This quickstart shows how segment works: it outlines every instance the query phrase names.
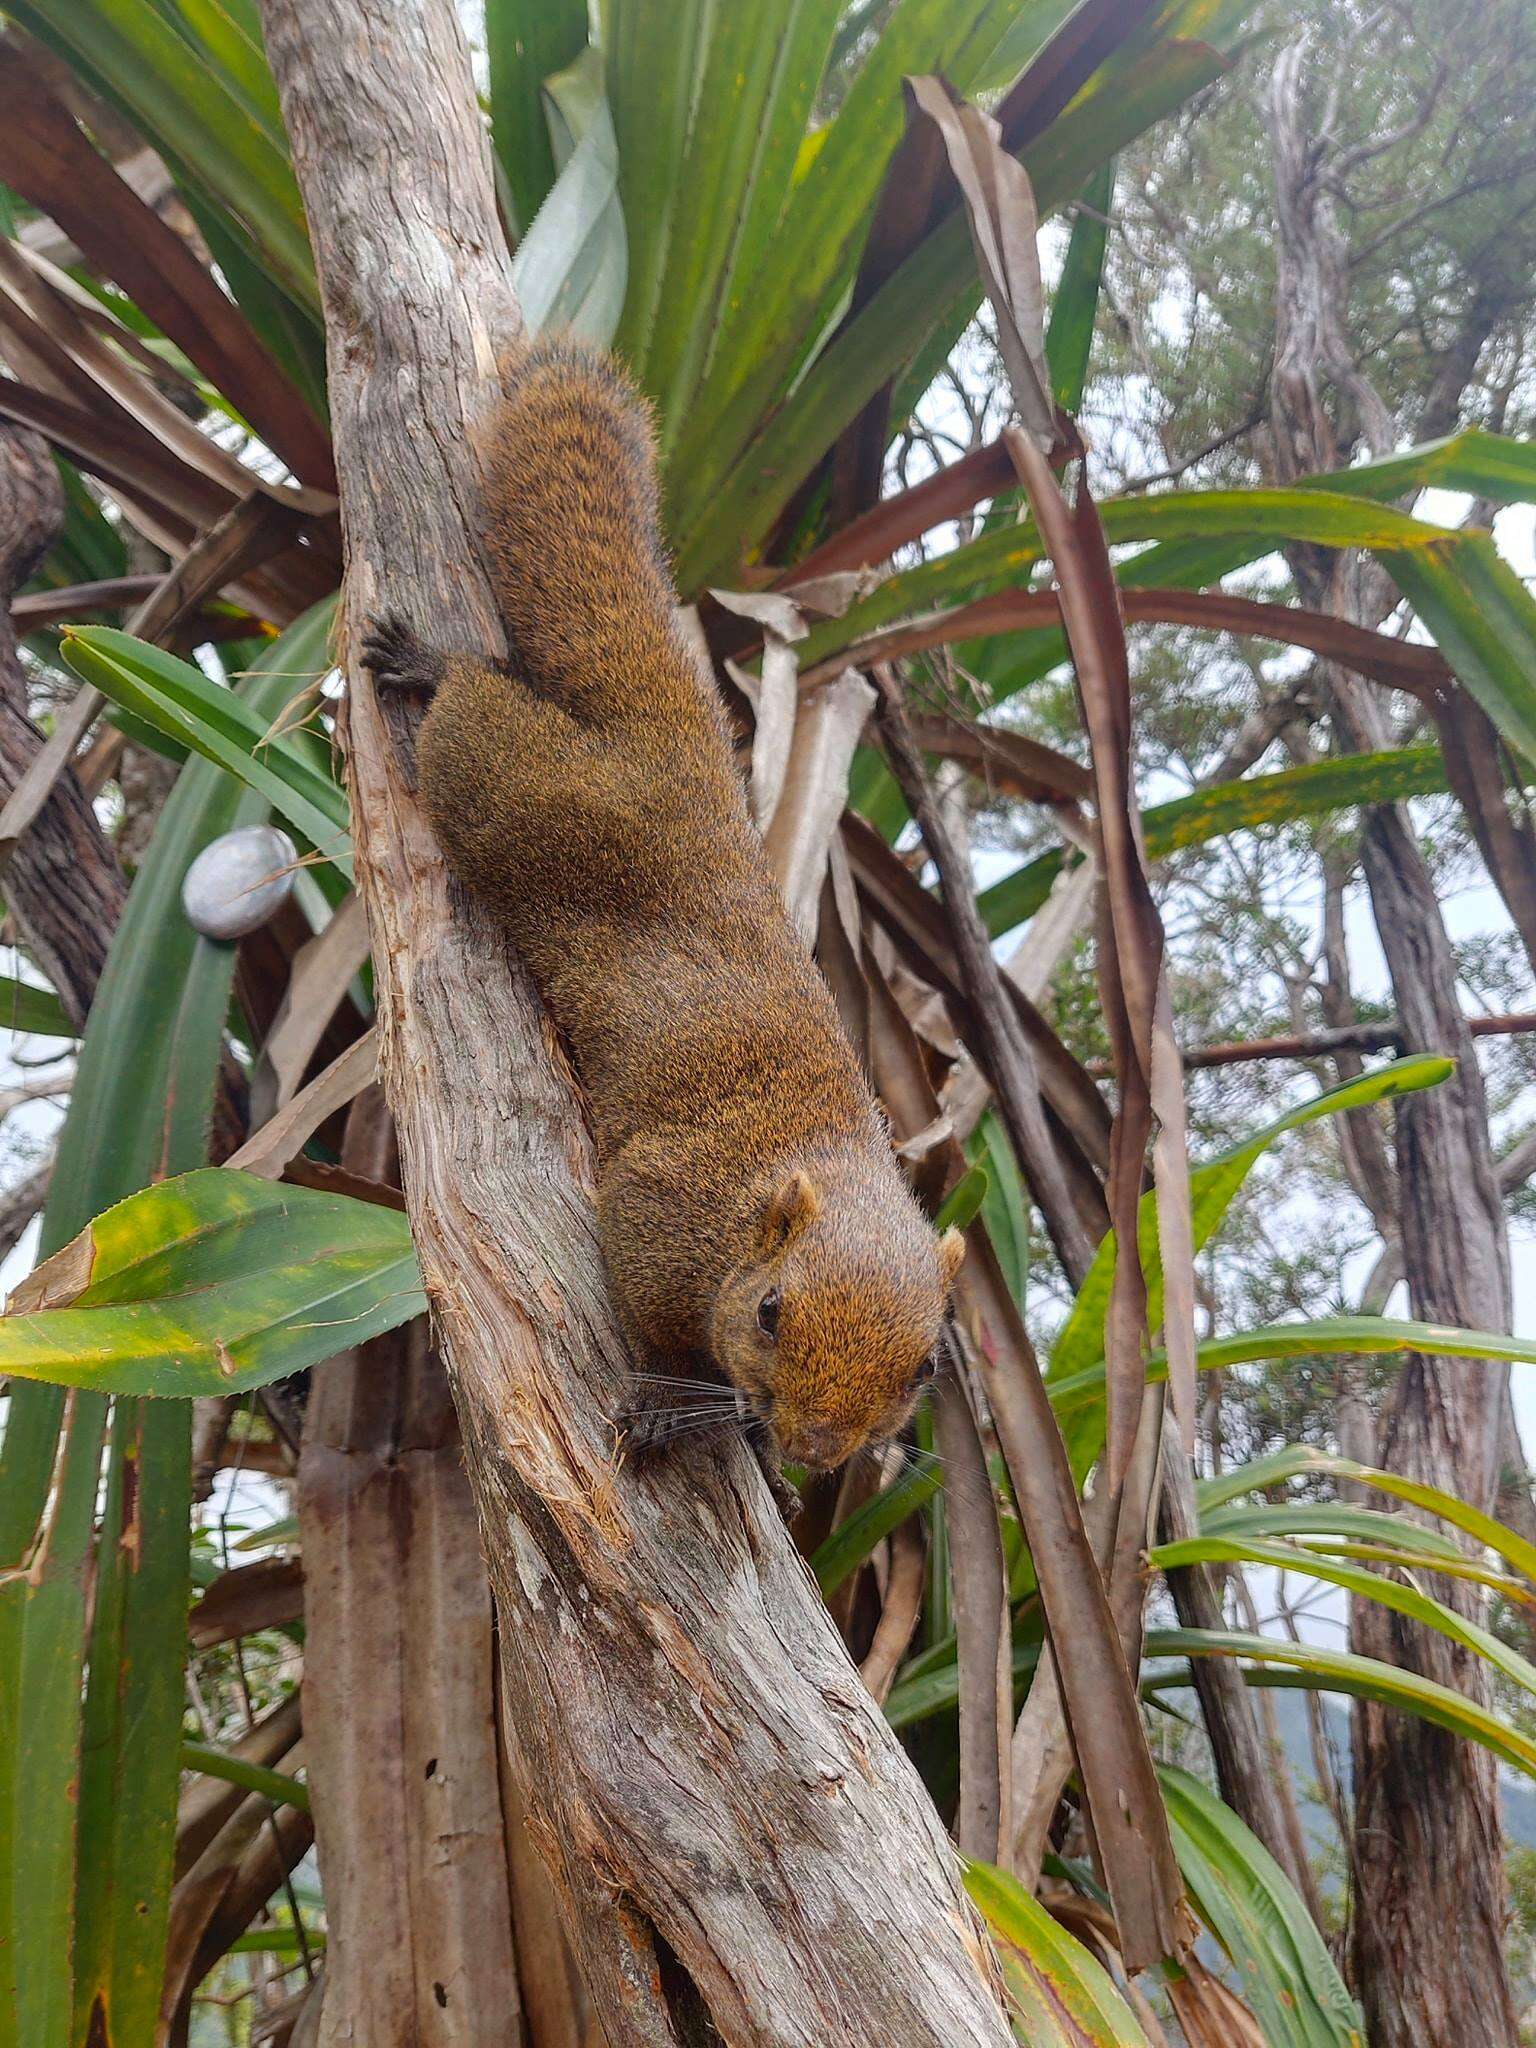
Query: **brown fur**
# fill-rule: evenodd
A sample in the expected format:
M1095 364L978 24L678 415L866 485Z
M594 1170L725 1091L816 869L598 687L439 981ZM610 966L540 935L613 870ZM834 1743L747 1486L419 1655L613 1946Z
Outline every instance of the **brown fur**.
M953 1233L941 1244L911 1197L823 981L792 929L748 813L718 700L679 636L659 536L650 428L640 402L610 361L545 343L515 363L485 446L487 549L512 651L505 668L470 654L433 656L398 625L378 628L369 647L380 681L436 687L418 749L422 796L453 868L496 907L567 1037L594 1110L600 1165L600 1228L614 1294L627 1327L653 1369L677 1373L691 1354L710 1357L768 1422L786 1456L824 1467L901 1426L935 1343L960 1244ZM781 1295L776 1342L759 1329L761 1302L772 1287Z

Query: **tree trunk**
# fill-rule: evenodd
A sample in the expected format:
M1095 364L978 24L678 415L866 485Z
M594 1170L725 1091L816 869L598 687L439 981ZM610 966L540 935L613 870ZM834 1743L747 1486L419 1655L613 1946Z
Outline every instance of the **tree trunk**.
M1354 1801L1352 1961L1373 2048L1515 2048L1517 2026L1504 1950L1505 1888L1494 1760L1480 1747L1361 1699L1353 1707ZM1430 1322L1509 1328L1509 1250L1475 1048L1456 998L1455 965L1430 876L1405 809L1391 805L1370 812L1360 852L1407 1050L1456 1055L1457 1074L1443 1086L1403 1099L1397 1107L1397 1207L1413 1314ZM1376 455L1394 446L1397 426L1346 346L1347 251L1329 178L1328 145L1309 134L1303 83L1305 38L1277 59L1269 97L1279 225L1273 419L1277 471L1282 481L1344 460L1325 399L1329 391L1351 410L1360 435ZM1496 1489L1503 1378L1484 1364L1415 1356L1400 1371L1379 1426L1380 1463L1490 1510ZM1351 1603L1351 1646L1487 1703L1486 1665L1473 1654L1366 1599ZM1291 558L1303 603L1373 626L1396 602L1377 569L1357 558L1298 548ZM1325 667L1335 731L1350 752L1390 743L1384 708L1372 685ZM1480 1596L1463 1581L1433 1581L1437 1596L1465 1614L1477 1614Z
M628 1364L604 1287L594 1224L590 1148L546 1020L490 919L454 893L366 680L353 680L348 748L359 878L371 919L387 1089L400 1137L411 1221L459 1413L498 1612L502 1672L534 1838L550 1867L610 2048L698 2039L791 2046L1004 2044L1010 2036L951 1849L916 1774L862 1687L744 1446L696 1442L644 1475L618 1463L612 1422ZM352 670L362 617L389 604L417 620L438 644L505 645L478 559L471 427L492 392L495 357L518 327L468 64L451 0L262 0L266 34L311 227L327 313L330 391L349 565L343 647Z
M1359 1699L1352 1714L1355 1833L1354 1971L1375 2044L1396 2048L1443 2042L1462 2048L1512 2048L1519 2034L1505 1957L1506 1903L1496 1768L1488 1752L1427 1723ZM1510 1326L1508 1243L1491 1153L1480 1068L1456 998L1454 966L1430 882L1408 822L1396 808L1372 814L1364 842L1367 877L1409 1051L1453 1051L1460 1062L1453 1080L1400 1105L1396 1125L1403 1255L1412 1312L1424 1321L1502 1330ZM1379 1459L1387 1468L1493 1510L1497 1488L1504 1376L1466 1361L1415 1356L1403 1366L1380 1424ZM1479 1656L1369 1600L1352 1602L1351 1645L1358 1653L1401 1665L1484 1704L1488 1698L1487 1666ZM1434 1580L1436 1596L1476 1620L1483 1606L1476 1588L1461 1580Z

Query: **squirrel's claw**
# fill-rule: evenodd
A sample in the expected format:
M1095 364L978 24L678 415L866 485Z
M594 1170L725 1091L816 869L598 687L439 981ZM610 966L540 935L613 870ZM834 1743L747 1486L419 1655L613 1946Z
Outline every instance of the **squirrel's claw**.
M803 1500L799 1491L784 1474L779 1449L765 1425L749 1425L746 1430L747 1440L755 1455L784 1522L790 1525L802 1510Z
M688 1409L660 1409L636 1405L623 1408L616 1419L620 1446L626 1456L639 1459L664 1451L689 1420ZM804 1505L797 1489L784 1476L777 1447L765 1424L743 1409L737 1422L722 1417L720 1428L740 1427L745 1440L755 1456L786 1524L792 1521Z
M363 662L372 673L377 687L431 694L443 679L443 656L428 647L398 614L386 613L366 625L361 649Z

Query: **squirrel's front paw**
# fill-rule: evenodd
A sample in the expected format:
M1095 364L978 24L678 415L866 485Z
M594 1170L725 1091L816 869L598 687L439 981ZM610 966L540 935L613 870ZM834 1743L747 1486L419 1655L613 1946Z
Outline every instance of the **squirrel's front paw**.
M616 1419L616 1423L620 1445L625 1454L640 1459L665 1447L677 1432L678 1413L670 1409L649 1407L636 1403L623 1408Z
M362 643L362 657L378 687L432 694L443 679L444 657L428 647L397 614L389 613L367 623Z
M778 1448L765 1428L759 1424L746 1432L748 1440L786 1525L791 1524L801 1512L804 1504L800 1493L784 1473Z

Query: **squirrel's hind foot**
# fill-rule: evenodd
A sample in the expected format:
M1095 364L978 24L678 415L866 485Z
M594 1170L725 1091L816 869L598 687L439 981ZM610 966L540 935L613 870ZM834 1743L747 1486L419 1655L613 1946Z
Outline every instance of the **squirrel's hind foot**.
M445 668L444 656L429 647L398 614L387 613L367 623L362 643L362 659L373 675L377 688L403 690L431 695L443 680Z

